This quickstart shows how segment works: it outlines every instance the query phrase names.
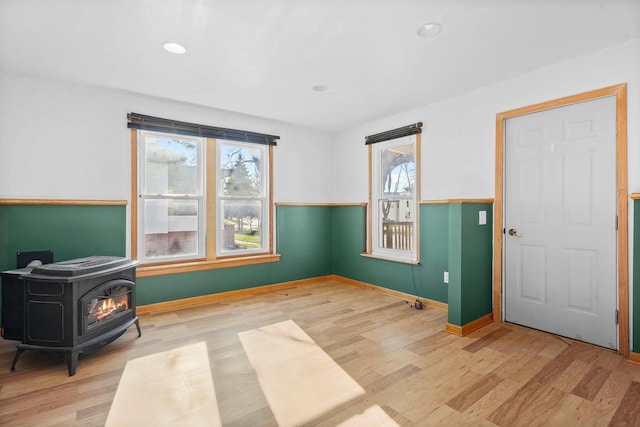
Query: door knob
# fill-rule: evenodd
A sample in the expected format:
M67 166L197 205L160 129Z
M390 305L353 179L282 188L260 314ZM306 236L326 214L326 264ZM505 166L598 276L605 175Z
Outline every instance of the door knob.
M512 228L508 230L508 234L512 236L519 237L523 237L516 232L518 231Z

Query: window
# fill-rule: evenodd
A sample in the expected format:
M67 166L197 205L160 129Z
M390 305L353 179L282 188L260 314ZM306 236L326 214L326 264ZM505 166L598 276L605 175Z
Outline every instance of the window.
M219 208L217 220L219 233L217 249L218 255L229 255L239 253L249 253L263 251L268 248L268 234L262 233L265 226L268 230L269 216L269 202L266 184L267 180L266 165L267 152L266 147L253 144L245 144L228 141L218 141L217 148L219 161L217 171L218 181L217 199Z
M132 130L132 257L151 267L169 263L189 266L200 265L192 270L217 268L214 264L222 266L274 261L272 241L271 160L276 137L268 135L170 121L131 113L129 117L129 126Z
M190 138L152 132L140 131L139 140L140 175L139 180L139 216L138 221L140 249L137 259L153 262L198 258L205 258L205 206L203 168L204 161L203 148L205 142L203 138Z
M419 183L419 146L420 136L414 127L411 134L398 136L399 129L390 132L391 139L371 142L367 141L370 151L370 168L371 182L370 187L368 253L371 256L403 262L418 263L418 224L416 211Z

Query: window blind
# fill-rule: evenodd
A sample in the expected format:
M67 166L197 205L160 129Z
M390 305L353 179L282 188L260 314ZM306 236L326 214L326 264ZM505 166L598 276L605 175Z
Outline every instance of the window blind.
M253 143L276 146L279 136L240 130L210 126L166 119L134 113L127 114L128 124L128 128L184 135L221 139Z
M417 123L413 124L391 130L379 133L365 137L365 145L368 145L385 141L402 137L410 135L417 134L421 133L422 121Z

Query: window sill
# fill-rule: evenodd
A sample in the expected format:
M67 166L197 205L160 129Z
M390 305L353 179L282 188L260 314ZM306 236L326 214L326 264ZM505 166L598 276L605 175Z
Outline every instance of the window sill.
M369 253L361 253L360 255L364 257L381 260L406 264L415 265L420 265L419 261L399 258L387 257L375 254Z
M258 255L239 258L239 257L226 259L208 260L168 263L157 265L143 265L138 267L136 273L137 278L151 277L165 275L184 273L217 269L244 266L252 265L275 262L279 262L280 258L280 254L270 254L266 255Z

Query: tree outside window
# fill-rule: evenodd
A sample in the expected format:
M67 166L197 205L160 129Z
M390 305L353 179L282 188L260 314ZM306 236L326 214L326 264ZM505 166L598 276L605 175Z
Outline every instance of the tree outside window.
M263 250L265 246L263 227L264 222L268 215L267 193L264 185L266 172L262 166L263 160L266 156L266 147L225 141L219 145L219 152L221 177L219 198L222 209L221 225L222 236L222 243L217 251L222 254L241 251Z

